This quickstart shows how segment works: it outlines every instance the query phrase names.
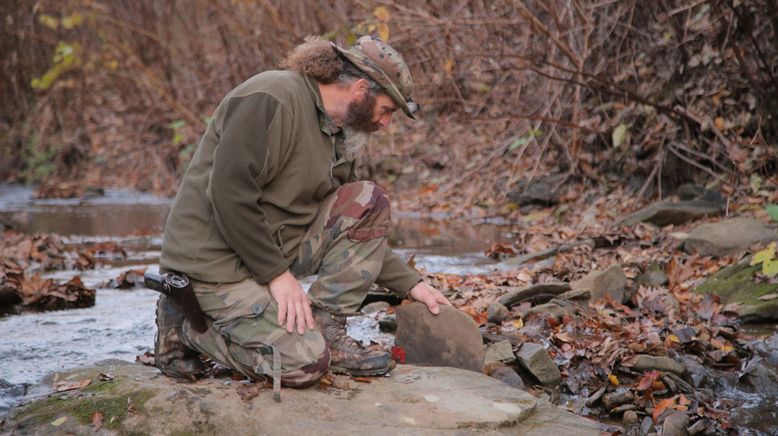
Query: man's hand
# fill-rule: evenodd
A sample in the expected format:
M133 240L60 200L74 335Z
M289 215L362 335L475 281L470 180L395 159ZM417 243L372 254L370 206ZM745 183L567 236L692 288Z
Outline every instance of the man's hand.
M286 324L286 329L290 333L296 328L299 334L304 334L306 326L311 330L315 328L314 322L309 301L298 280L288 270L269 282L270 293L276 301L278 305L278 323L280 327Z
M439 313L439 304L442 304L452 306L451 302L438 290L423 281L413 287L410 292L410 296L414 299L425 304L430 312L436 315Z

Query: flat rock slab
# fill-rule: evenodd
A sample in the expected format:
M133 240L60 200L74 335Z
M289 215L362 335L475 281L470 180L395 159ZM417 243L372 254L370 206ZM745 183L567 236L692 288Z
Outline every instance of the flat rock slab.
M687 251L696 252L706 256L724 256L738 250L744 249L757 242L768 242L778 240L778 231L772 229L757 220L746 218L734 218L714 223L704 224L699 226L692 231L684 242L684 247Z
M604 271L594 270L578 281L572 284L573 291L590 291L590 300L595 301L604 299L606 294L619 303L624 302L628 299L625 293L627 278L620 265L612 265Z
M698 200L674 202L666 201L655 203L628 216L621 221L621 225L633 226L641 222L646 222L661 226L672 224L677 224L711 215L720 215L722 211L720 204L713 202Z
M79 370L65 376L70 380L92 379L91 384L81 390L58 393L14 409L1 430L23 434L94 434L91 421L95 411L103 413L101 434L279 434L328 434L363 435L378 432L382 434L470 434L481 431L499 434L544 434L549 430L559 430L571 434L600 434L597 423L558 408L482 374L453 368L398 366L390 376L371 379L371 383L361 383L344 376L334 376L331 384L302 390L283 389L281 403L273 402L271 389L260 389L256 397L243 402L238 394L240 383L226 384L227 379L201 380L195 383L182 383L160 375L156 368L128 363ZM113 380L99 381L100 373L112 374Z
M483 372L485 356L482 337L478 327L470 316L463 312L448 306L440 306L440 314L432 315L424 304L417 302L399 307L396 312L398 326L394 345L404 348L406 356L405 363L417 365L443 366L467 369L478 372Z

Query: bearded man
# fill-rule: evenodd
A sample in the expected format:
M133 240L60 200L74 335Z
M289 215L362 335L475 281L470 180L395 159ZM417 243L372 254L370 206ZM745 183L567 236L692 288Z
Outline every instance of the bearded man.
M346 131L371 133L389 125L397 108L412 119L418 107L411 99L412 79L403 58L384 41L367 35L347 50L314 36L293 50L280 71L267 71L254 76L230 92L218 106L186 172L166 222L160 265L162 271L174 271L188 275L209 327L203 334L194 330L163 295L157 305L156 365L168 376L191 378L203 369L197 357L199 352L249 377L258 378L274 372L286 386L298 387L312 385L328 370L360 376L384 375L393 365L388 352L376 346L364 347L346 335L345 317L356 313L374 282L404 298L408 296L424 303L434 315L449 301L400 259L387 244L390 223L389 202L385 191L372 182L356 181L353 161L346 155ZM297 279L319 273L306 295Z

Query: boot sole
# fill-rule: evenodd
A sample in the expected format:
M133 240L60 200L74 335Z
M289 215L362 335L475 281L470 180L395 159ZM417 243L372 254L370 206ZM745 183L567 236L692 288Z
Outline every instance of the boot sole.
M335 374L344 375L349 375L359 377L369 377L382 376L390 372L396 365L394 361L390 361L389 367L368 370L364 370L350 369L337 366L330 366L330 371Z

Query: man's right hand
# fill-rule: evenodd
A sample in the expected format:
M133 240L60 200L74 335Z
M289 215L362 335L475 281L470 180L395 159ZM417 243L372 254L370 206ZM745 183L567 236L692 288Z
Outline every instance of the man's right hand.
M286 329L290 334L296 328L299 334L304 334L306 325L308 329L313 330L315 326L311 310L310 303L298 280L288 270L269 282L270 293L276 301L278 305L278 323L280 327L286 324Z

